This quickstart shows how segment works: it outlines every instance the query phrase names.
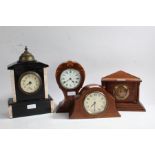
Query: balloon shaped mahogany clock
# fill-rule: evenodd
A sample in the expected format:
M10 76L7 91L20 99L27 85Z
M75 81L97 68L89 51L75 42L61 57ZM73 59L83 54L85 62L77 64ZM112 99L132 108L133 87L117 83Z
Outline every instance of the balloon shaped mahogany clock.
M85 78L85 72L83 68L79 63L72 61L68 61L59 65L56 71L56 79L59 87L63 92L65 98L64 99L59 105L57 109L57 112L60 113L65 113L69 112L74 101L74 98L77 94L81 88L84 82Z
M36 61L33 55L29 52L28 51L27 47L25 47L25 51L24 52L20 57L18 61L8 66L8 68L11 72L12 83L13 97L14 98L10 98L8 102L9 106L9 112L10 118L13 118L27 116L39 114L50 113L53 111L54 106L52 100L52 99L48 94L48 72L47 74L48 65L40 62Z

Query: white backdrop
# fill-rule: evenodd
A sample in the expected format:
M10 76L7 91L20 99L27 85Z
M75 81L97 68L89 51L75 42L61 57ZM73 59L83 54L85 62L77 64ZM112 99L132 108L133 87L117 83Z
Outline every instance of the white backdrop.
M1 75L0 80L0 128L155 128L155 103L154 86L155 72L153 67L155 64L154 60L155 56L154 52L155 50L155 27L0 27L0 71ZM11 96L10 75L8 70L7 72L7 65L17 60L23 51L25 45L28 46L30 52L34 54L37 60L44 62L50 65L49 72L49 89L50 95L54 98L57 103L63 99L63 96L61 91L56 84L55 75L55 70L59 64L67 60L75 60L82 64L86 72L86 79L85 84L96 83L100 85L101 77L112 73L119 70L123 70L139 77L143 80L141 86L140 99L147 111L146 113L132 112L121 112L122 117L120 118L92 119L94 120L69 120L67 114L48 114L23 118L19 118L10 120L7 113L7 98Z

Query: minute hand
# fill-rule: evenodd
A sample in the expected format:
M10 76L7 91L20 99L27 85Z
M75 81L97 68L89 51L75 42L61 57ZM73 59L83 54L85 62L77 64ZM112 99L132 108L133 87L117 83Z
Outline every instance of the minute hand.
M90 106L93 107L94 105L94 111L95 113L96 106L96 102L95 102Z
M71 80L69 78L67 81L64 81L65 84L67 82Z

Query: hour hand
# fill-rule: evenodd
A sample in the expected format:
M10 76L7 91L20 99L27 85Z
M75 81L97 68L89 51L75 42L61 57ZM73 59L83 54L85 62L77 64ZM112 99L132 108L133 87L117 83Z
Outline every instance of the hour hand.
M27 85L31 85L32 84L30 80L27 84Z
M93 107L94 106L95 108L96 102L95 102L90 106Z
M94 103L90 106L93 107L95 104Z
M74 83L73 79L72 81L71 79L72 83Z
M31 83L27 83L26 86L30 84Z
M65 83L71 80L72 79L67 79L69 80L65 81Z
M93 107L94 105L94 111L95 113L96 106L96 102L95 102L90 106Z

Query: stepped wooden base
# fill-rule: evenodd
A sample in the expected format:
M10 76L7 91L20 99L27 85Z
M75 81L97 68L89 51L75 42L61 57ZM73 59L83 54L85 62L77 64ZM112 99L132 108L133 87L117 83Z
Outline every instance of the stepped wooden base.
M99 118L110 118L114 117L112 118L117 117L121 117L121 114L120 116L119 112L116 111L116 112L109 113L105 114L104 113L99 115L94 115L84 114L78 113L80 114L76 113L72 114L72 113L69 114L69 118L72 119L84 119Z
M145 112L146 111L144 107L141 103L116 103L117 110L120 111L138 111Z

